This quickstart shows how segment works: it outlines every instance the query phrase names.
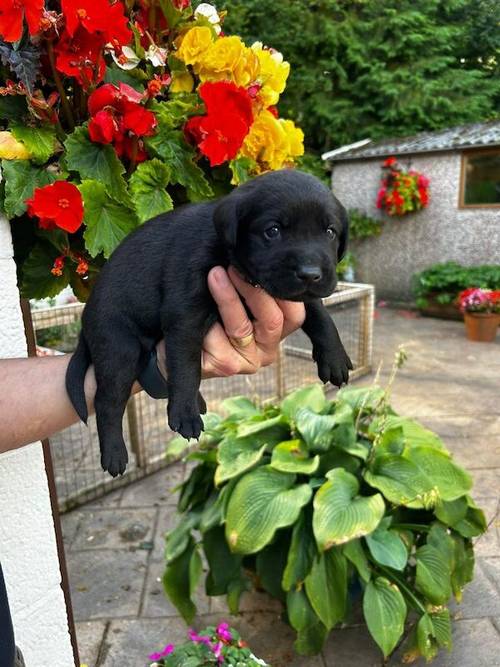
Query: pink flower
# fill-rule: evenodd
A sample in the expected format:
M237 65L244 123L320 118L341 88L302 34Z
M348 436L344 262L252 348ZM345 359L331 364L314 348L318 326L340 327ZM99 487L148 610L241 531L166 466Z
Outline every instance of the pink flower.
M196 643L202 643L211 648L210 638L206 636L199 635L192 629L190 629L188 633L190 640Z
M174 651L174 645L170 644L169 643L161 652L157 653L153 653L147 657L152 661L157 661L163 659L161 658L165 657Z
M216 632L219 639L224 642L229 642L232 640L232 636L230 632L229 631L229 624L226 622L221 622L217 627Z
M212 649L214 654L217 659L218 663L220 664L224 662L224 658L222 654L223 643L220 640Z

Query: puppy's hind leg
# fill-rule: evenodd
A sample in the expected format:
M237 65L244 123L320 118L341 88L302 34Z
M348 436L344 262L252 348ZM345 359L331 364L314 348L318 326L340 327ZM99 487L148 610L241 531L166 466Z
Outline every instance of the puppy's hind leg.
M105 349L101 349L100 360L94 359L97 388L95 399L95 408L101 455L101 463L103 470L107 471L114 477L124 473L128 460L128 455L123 436L122 422L123 416L137 372L138 363L141 351L139 341L131 337L122 335L114 338L112 346L108 347L109 356L103 357Z

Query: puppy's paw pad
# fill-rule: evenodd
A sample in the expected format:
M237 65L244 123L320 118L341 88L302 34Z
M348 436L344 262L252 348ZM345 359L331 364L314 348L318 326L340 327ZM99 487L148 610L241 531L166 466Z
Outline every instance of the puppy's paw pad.
M187 439L193 438L198 439L203 429L203 422L198 411L185 408L181 410L169 409L168 413L169 421L169 425L172 430L178 432L183 437Z
M325 383L330 382L334 385L340 387L344 384L347 384L349 379L349 370L353 369L352 362L344 350L317 355L318 373L321 380Z
M123 475L126 469L128 461L128 453L125 446L123 445L118 447L110 448L104 451L101 456L101 464L104 471L108 471L111 476L115 478L118 475Z

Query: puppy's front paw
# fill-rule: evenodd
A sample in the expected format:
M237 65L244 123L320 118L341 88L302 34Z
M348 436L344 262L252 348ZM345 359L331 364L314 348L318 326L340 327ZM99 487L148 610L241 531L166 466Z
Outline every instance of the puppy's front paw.
M170 428L175 431L187 439L193 438L198 439L203 429L203 422L200 415L200 407L197 400L195 405L183 404L176 401L169 401L168 408L168 420Z
M349 376L349 370L353 369L352 363L349 357L343 347L331 350L314 350L313 357L317 363L319 378L325 383L330 382L334 385L339 387L348 382Z
M111 476L115 478L118 474L122 475L125 471L128 461L128 453L124 443L118 443L118 444L104 447L101 453L101 464L104 471L108 471Z

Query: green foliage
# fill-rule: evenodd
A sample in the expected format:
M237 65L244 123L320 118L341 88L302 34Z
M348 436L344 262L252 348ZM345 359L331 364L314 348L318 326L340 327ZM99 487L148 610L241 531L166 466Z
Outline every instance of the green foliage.
M169 182L171 177L171 173L167 165L157 159L153 159L140 164L130 179L130 190L133 197L134 208L141 223L172 209L173 205L172 199L165 189Z
M57 147L56 134L53 126L49 126L35 127L23 125L10 125L13 136L24 144L32 156L32 160L37 164L43 164L53 155Z
M8 218L21 215L26 212L27 207L26 200L32 197L34 189L52 183L59 178L56 173L40 167L35 167L27 160L2 160L2 170L5 181L5 191L4 206L5 212Z
M455 301L460 291L472 287L478 287L496 290L500 289L500 265L486 265L466 267L454 262L445 262L447 263L436 264L413 276L412 281L412 288L418 307L427 307L429 297L436 297L440 304L449 304Z
M363 607L367 626L385 656L389 656L401 639L409 611L417 615L410 651L431 658L439 648L450 645L448 603L452 595L459 600L464 587L472 578L474 559L471 538L487 530L483 514L469 496L471 477L454 462L438 436L414 421L394 414L384 390L377 386L341 389L334 400L327 400L319 384L301 388L285 398L279 406L258 407L242 396L225 401L226 417L205 416L206 430L197 451L189 455L200 462L181 487L179 524L167 535L165 581L168 595L186 618L193 617L193 576L189 565L196 548L203 550L209 567L205 583L207 595L226 595L233 613L237 613L240 596L253 580L286 605L288 620L297 633L295 648L300 654L318 654L330 630L346 619L350 606L348 585L356 579L363 592Z
M283 52L293 66L287 88L280 101L280 110L299 121L305 133L307 147L317 152L365 138L378 139L382 137L411 134L490 118L498 114L500 94L499 34L500 5L493 0L446 0L439 2L414 3L410 0L400 0L352 2L345 0L294 0L271 3L264 0L227 0L228 15L224 28L240 34L249 43L260 40Z
M350 240L354 241L381 235L384 220L380 219L376 219L372 218L358 209L352 209L348 211L349 221L349 236Z

